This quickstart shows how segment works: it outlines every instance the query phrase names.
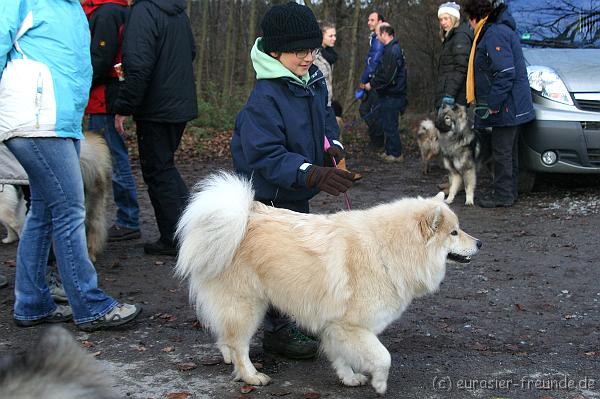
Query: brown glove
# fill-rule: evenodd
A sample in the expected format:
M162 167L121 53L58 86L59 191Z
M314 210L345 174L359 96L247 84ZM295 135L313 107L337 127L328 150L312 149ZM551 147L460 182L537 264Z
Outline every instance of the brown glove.
M343 159L345 158L345 151L341 148L335 145L331 145L327 150L326 153L328 158L332 156L333 156L338 163Z
M353 184L353 174L347 171L331 167L322 167L313 165L308 169L307 182L307 187L315 187L332 195L336 196L348 190Z

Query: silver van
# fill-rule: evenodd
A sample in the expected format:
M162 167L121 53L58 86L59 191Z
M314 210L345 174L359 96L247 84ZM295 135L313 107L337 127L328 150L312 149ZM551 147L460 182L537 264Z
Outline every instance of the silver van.
M521 134L520 153L521 172L520 186L523 191L529 191L533 187L536 173L600 173L600 0L505 0L517 24L517 31L521 38L537 120L525 126Z

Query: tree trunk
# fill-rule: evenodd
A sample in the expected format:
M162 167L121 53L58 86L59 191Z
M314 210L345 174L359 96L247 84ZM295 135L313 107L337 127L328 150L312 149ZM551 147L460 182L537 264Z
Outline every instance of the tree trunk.
M249 47L246 51L247 59L246 64L246 68L245 72L246 82L245 89L246 93L250 93L254 85L255 79L255 74L250 56L250 50L254 43L256 36L256 27L257 23L256 18L257 0L251 0L249 15L248 28L248 39Z
M204 60L206 52L206 44L208 40L208 34L209 0L199 0L201 3L201 27L199 37L196 41L196 89L198 98L202 98L202 89Z
M191 17L192 5L192 1L194 0L187 0L187 11L186 9L188 17Z
M223 90L222 92L223 96L231 96L232 78L231 80L232 65L235 55L233 50L234 24L235 4L235 0L231 0L228 2L229 6L227 12L228 14L226 26L226 30L225 47L223 55Z
M357 51L358 45L359 27L361 4L361 0L354 0L354 9L351 28L351 40L350 47L351 51L349 61L349 68L347 78L347 83L345 97L344 109L348 109L352 102L354 91L357 86L356 77Z

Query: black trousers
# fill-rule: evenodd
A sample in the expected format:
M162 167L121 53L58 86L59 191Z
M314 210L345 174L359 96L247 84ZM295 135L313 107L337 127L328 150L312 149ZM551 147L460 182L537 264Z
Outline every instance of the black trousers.
M518 163L518 137L520 129L519 126L511 126L507 127L492 127L491 143L494 162L494 199L501 202L511 203L517 200L518 196L518 174L519 170Z
M174 235L179 217L184 209L189 193L188 189L177 169L174 162L174 155L180 143L186 123L164 123L145 121L136 121L137 129L137 137L140 161L143 178L148 188L148 192L154 211L160 235L160 240L169 245L174 244Z
M276 309L270 306L266 313L263 325L264 330L271 332L277 331L292 323L292 320L286 315L281 313ZM301 213L309 213L309 204L307 200L290 202L274 202L257 199L258 201L263 203L266 205L286 209Z
M378 96L374 90L370 90L365 92L366 99L362 100L359 106L359 112L361 117L367 125L371 144L377 147L384 147L384 132L380 121Z

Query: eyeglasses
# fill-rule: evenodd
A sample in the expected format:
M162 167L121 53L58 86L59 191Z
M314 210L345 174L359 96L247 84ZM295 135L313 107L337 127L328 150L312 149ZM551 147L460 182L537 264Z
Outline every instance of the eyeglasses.
M297 58L302 59L306 58L308 54L311 54L313 58L317 57L321 52L321 48L317 48L315 49L304 49L293 51L293 52Z

